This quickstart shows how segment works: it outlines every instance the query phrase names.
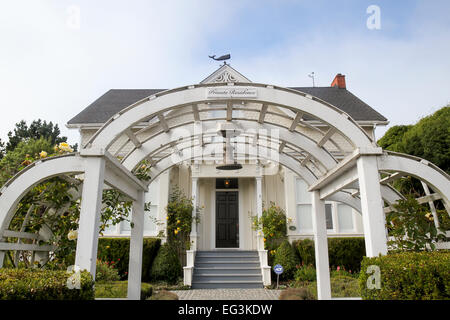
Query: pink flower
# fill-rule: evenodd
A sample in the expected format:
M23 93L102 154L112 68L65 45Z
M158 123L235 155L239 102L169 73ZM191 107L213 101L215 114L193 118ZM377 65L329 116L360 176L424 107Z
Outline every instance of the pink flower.
M340 269L340 266L337 266L337 271L341 270Z

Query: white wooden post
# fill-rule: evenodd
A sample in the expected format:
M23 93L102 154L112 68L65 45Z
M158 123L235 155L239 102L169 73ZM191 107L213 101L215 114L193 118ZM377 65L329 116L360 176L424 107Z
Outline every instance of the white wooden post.
M190 239L191 244L190 245L190 250L195 251L196 251L198 246L197 242L198 242L197 224L196 220L198 204L198 178L196 177L192 177L192 187L191 189L193 205L193 210L192 215L193 219L191 228Z
M255 177L256 183L256 211L258 219L261 219L262 215L263 208L262 201L262 177ZM259 230L257 236L257 250L259 251L264 250L264 240L263 242L264 235L261 230Z
M138 199L133 201L132 216L131 222L133 226L131 230L130 243L129 263L128 280L128 292L127 296L129 300L140 300L141 287L142 267L143 245L144 223L144 217L145 213L144 208L144 191L138 191Z
M383 203L379 181L379 174L376 156L361 156L357 161L357 167L359 180L362 216L365 240L366 254L369 257L374 257L380 254L384 255L387 254L387 238L385 224L385 217L383 207Z
M96 264L98 243L100 215L105 168L105 159L101 157L86 158L80 215L78 231L78 235L75 264L82 270L86 270L90 272L95 280Z
M325 202L320 199L319 191L314 191L312 194L312 207L314 240L315 246L315 261L316 265L317 287L318 300L327 300L331 299L331 290L330 279L329 264L328 249L327 236L326 221Z
M264 235L262 231L258 231L257 238L257 248L259 256L261 268L263 282L264 286L269 286L271 283L271 268L268 264L268 258L267 251L264 247ZM262 177L260 176L255 177L256 185L256 211L258 219L261 219L263 210L262 199Z
M5 254L5 251L0 251L0 268L4 267L3 266Z

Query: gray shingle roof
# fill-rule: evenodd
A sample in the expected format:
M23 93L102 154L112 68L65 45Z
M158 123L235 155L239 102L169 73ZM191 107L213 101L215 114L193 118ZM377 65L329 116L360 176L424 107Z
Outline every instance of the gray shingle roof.
M68 122L69 125L80 124L94 124L104 123L116 113L128 106L148 96L164 90L165 89L111 89L92 103ZM312 95L325 101L339 108L351 116L354 120L361 121L387 121L387 119L368 105L347 90L334 87L292 87L291 89L297 90Z

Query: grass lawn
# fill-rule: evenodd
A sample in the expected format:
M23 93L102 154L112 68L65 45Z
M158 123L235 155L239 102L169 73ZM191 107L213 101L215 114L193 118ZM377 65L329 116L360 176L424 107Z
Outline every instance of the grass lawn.
M95 282L95 298L127 298L127 285L128 285L127 281L113 281L109 282ZM152 285L147 283L142 283L141 290L147 296L151 296L152 292Z
M335 276L330 279L331 283L331 293L333 298L350 297L360 297L360 292L359 287L358 278L346 276ZM316 281L291 281L284 283L280 284L280 288L305 288L309 290L313 296L317 299L317 285ZM274 288L277 286L275 282L275 287L271 286Z
M96 282L95 287L95 298L127 298L127 281L111 281L109 282ZM153 291L154 293L166 290L181 290L188 289L188 287L184 286L182 280L174 284L169 284L163 281L150 283L142 283L142 287L141 289L146 299L151 296Z

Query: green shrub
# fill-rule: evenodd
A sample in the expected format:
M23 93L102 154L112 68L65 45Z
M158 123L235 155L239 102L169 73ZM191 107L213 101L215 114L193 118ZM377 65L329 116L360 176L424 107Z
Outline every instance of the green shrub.
M284 267L284 272L280 275L280 279L289 280L294 278L294 274L296 270L296 266L299 264L299 260L293 248L287 240L284 240L281 244L276 251L273 263L274 265L279 264Z
M360 292L358 280L353 277L342 275L335 275L330 279L331 287L331 291L332 297L338 298L339 297L360 297Z
M329 263L332 270L338 268L346 270L352 273L359 272L361 266L361 262L366 253L365 248L365 243L364 238L360 237L351 237L347 238L328 238Z
M128 281L112 281L114 282L100 283L95 283L95 298L126 298L128 289ZM141 300L145 300L152 295L153 289L152 285L145 283L141 283Z
M296 251L302 265L314 265L315 263L315 254L314 241L310 239L305 239L303 240L298 240L293 242L293 246Z
M36 269L0 269L0 300L94 300L94 283L91 274L85 271L80 273L80 289L70 289L67 283L69 277L74 275L65 271L59 271Z
M313 282L311 281L316 281L316 272L315 268L311 265L303 265L305 266L301 266L295 271L294 278L297 281L308 281Z
M359 279L359 283L362 298L368 300L421 300L444 299L450 299L450 251L438 252L404 252L371 258L365 257L362 262L362 266ZM377 265L380 269L381 289L368 289L368 283L374 283L372 273L366 274L367 268L372 265Z
M358 278L359 277L359 273L356 273L348 271L339 267L338 267L334 270L332 269L330 273L330 277L338 277L343 276L347 277Z
M362 259L365 254L365 245L364 238L360 237L350 237L348 238L329 238L328 241L329 263L331 269L335 271L338 267L345 270L355 273L359 272ZM300 260L303 265L315 265L315 260L314 241L310 239L306 239L302 240L293 241L293 245Z
M115 263L114 261L108 262L110 261L102 261L98 259L97 258L96 267L96 276L95 278L96 282L116 281L120 280L120 277L117 270L114 265Z
M130 238L110 238L104 237L99 239L97 258L103 261L114 261L121 280L127 279L129 267L129 256ZM145 282L150 282L151 267L160 246L160 239L154 238L144 238L143 245L142 279Z
M315 300L314 294L307 288L305 287L303 288L289 288L285 290L282 291L280 295L279 300Z
M148 299L146 300L179 300L179 299L178 295L172 292L164 290L162 290L153 295Z
M175 283L182 273L182 268L176 250L172 246L166 243L161 246L156 257L153 262L151 270L151 278L154 280L164 280L170 283Z

